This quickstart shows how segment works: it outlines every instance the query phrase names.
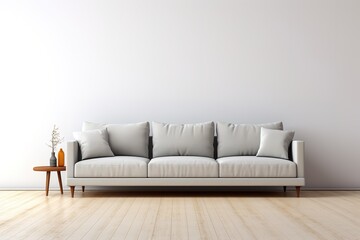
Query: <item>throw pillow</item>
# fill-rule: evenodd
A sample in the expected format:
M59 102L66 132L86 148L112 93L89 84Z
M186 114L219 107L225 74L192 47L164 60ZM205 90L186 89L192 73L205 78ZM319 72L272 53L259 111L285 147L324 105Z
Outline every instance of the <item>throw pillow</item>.
M92 130L81 132L76 132L73 134L75 139L79 143L82 157L82 161L83 160L91 158L106 157L110 157L114 156L113 152L112 152L108 142L108 135L106 129L99 129L97 130Z
M295 133L296 132L292 131L272 130L272 129L261 128L261 134L260 147L256 156L263 157L273 157L278 158L289 159L288 153L288 149L290 144L293 139Z

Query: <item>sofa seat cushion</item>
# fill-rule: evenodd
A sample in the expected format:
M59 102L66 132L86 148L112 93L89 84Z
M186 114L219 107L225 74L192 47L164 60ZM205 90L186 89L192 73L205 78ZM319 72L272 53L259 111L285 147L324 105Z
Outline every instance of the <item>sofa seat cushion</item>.
M282 159L276 158L263 157L249 156L234 156L232 157L226 157L217 159L219 166L219 176L223 178L229 177L230 178L236 177L251 178L251 177L258 178L268 178L275 177L273 178L284 177L297 177L297 168L295 163L289 160Z
M147 177L147 165L150 159L140 157L126 156L118 156L114 157L108 157L92 159L84 160L80 161L75 164L74 177L95 177L114 178L125 177L123 178L138 177L140 178Z
M171 156L167 157L161 157L155 158L151 160L148 166L148 176L151 178L185 178L208 177L218 177L218 165L216 161L212 158L195 156Z

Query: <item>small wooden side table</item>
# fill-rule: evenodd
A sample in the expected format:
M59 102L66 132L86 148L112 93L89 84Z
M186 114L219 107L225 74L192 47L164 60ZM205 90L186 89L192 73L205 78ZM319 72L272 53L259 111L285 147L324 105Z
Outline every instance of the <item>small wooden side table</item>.
M35 171L46 171L46 186L45 191L46 189L46 196L48 196L49 188L50 177L50 173L53 171L55 171L57 172L58 180L60 188L61 194L63 194L62 180L61 177L61 171L65 171L66 169L66 167L60 167L42 166L37 166L32 169Z

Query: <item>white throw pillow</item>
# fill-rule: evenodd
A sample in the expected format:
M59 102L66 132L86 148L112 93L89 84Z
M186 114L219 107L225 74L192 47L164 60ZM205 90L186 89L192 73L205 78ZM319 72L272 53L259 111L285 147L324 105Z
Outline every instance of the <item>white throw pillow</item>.
M293 131L287 131L267 129L262 127L261 130L261 135L260 146L258 152L256 156L261 157L273 157L278 158L289 159L288 152L289 147L291 142L293 139L295 132Z
M112 152L108 142L108 135L106 129L99 129L97 130L92 130L80 132L76 132L73 134L75 139L77 140L80 146L82 158L82 160L91 158L106 157L110 157L114 156L113 152Z

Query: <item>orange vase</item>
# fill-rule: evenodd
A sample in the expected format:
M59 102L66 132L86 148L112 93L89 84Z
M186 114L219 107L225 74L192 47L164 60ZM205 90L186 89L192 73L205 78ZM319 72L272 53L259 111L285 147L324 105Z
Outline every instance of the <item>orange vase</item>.
M64 152L62 148L61 147L58 153L58 165L59 167L63 167L64 165Z

